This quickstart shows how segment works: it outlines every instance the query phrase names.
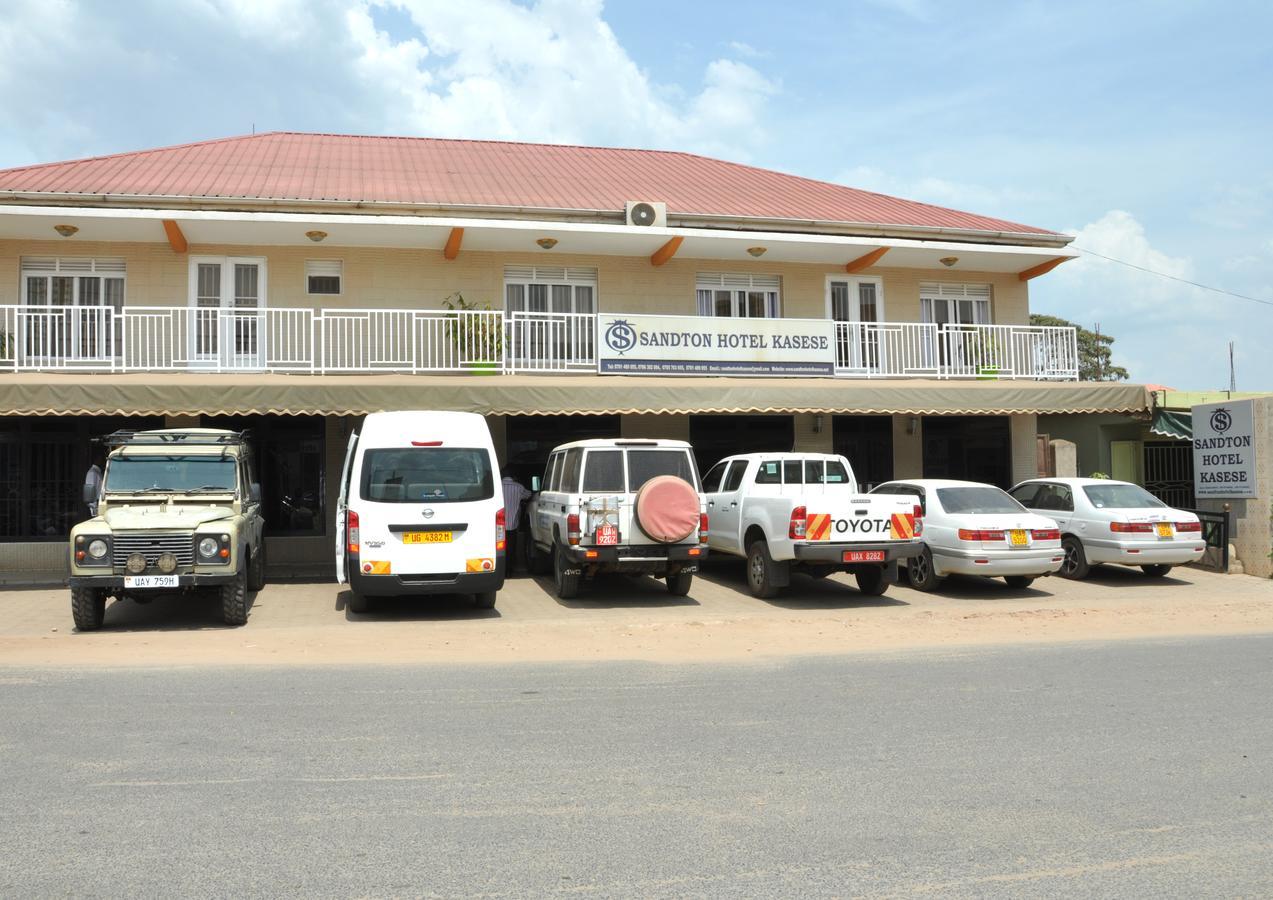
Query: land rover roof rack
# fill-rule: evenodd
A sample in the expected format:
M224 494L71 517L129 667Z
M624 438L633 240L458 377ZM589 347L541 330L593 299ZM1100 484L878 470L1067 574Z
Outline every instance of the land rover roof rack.
M153 431L120 430L94 439L94 441L111 447L128 446L218 446L225 447L247 445L251 435L249 431L217 433L202 429L187 430L166 429Z

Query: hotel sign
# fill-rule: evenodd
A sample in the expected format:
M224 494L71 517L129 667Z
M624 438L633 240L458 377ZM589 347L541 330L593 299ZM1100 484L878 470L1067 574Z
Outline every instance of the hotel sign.
M1252 498L1257 496L1256 475L1256 450L1254 438L1253 402L1247 400L1194 406L1192 410L1195 494L1196 498Z
M783 376L832 376L835 369L835 326L833 321L771 318L740 318L610 314L598 314L597 368L601 374Z

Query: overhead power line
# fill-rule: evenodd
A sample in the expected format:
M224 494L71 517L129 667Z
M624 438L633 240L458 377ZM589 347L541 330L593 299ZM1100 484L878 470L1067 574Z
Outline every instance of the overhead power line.
M1075 245L1071 245L1080 252L1106 260L1132 269L1208 291L1268 306L1273 306L1273 300L1259 298L1204 284L1148 268L1086 249Z

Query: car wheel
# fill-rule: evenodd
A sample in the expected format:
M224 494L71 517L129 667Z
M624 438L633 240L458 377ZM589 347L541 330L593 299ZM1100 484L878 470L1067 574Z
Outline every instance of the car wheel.
M1070 579L1083 579L1090 573L1090 566L1088 562L1082 545L1078 538L1072 536L1068 536L1063 539L1062 546L1064 553L1064 559L1059 573L1062 577Z
M348 595L346 601L346 607L347 611L357 614L364 614L369 611L371 603L370 599L367 595L351 590Z
M859 568L854 574L859 593L870 596L880 596L886 592L888 584L883 567L872 567Z
M772 558L768 550L767 543L763 540L756 540L748 547L747 564L747 578L749 589L754 596L763 599L774 598L779 592L779 588L774 585L777 564Z
M103 623L106 600L105 592L93 588L79 587L71 589L71 604L74 623L77 630L82 631L90 631L99 629Z
M927 545L922 545L920 553L908 559L906 567L908 579L912 587L919 591L928 592L932 591L939 587L943 579L935 573L931 552Z
M477 593L473 595L474 605L479 609L494 609L496 604L497 592L495 591Z
M557 596L561 599L573 599L577 597L580 591L581 571L567 556L563 547L557 542L554 549L554 579Z
M689 592L691 588L693 580L693 573L684 571L674 574L669 574L666 578L668 593L674 596L686 596Z
M1004 578L1008 587L1015 589L1024 589L1029 587L1033 583L1034 578L1029 576L1011 575Z
M1140 566L1145 575L1152 578L1160 578L1166 576L1173 567L1167 564L1152 564Z
M252 592L260 591L265 585L265 543L263 537L250 560L247 586Z
M223 619L226 625L239 626L246 624L248 617L247 586L247 571L241 568L235 575L232 581L221 586L220 593L222 603Z

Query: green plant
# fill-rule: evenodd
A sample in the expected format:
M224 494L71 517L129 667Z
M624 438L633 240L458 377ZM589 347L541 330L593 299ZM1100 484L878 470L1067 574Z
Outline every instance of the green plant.
M1090 473L1088 477L1095 479L1107 480L1111 478L1107 473L1096 471Z
M460 361L475 365L498 363L502 361L503 339L502 318L494 315L465 315L465 313L489 313L492 309L491 304L470 302L458 291L444 299L443 306L449 311L446 329L449 338L457 349Z

